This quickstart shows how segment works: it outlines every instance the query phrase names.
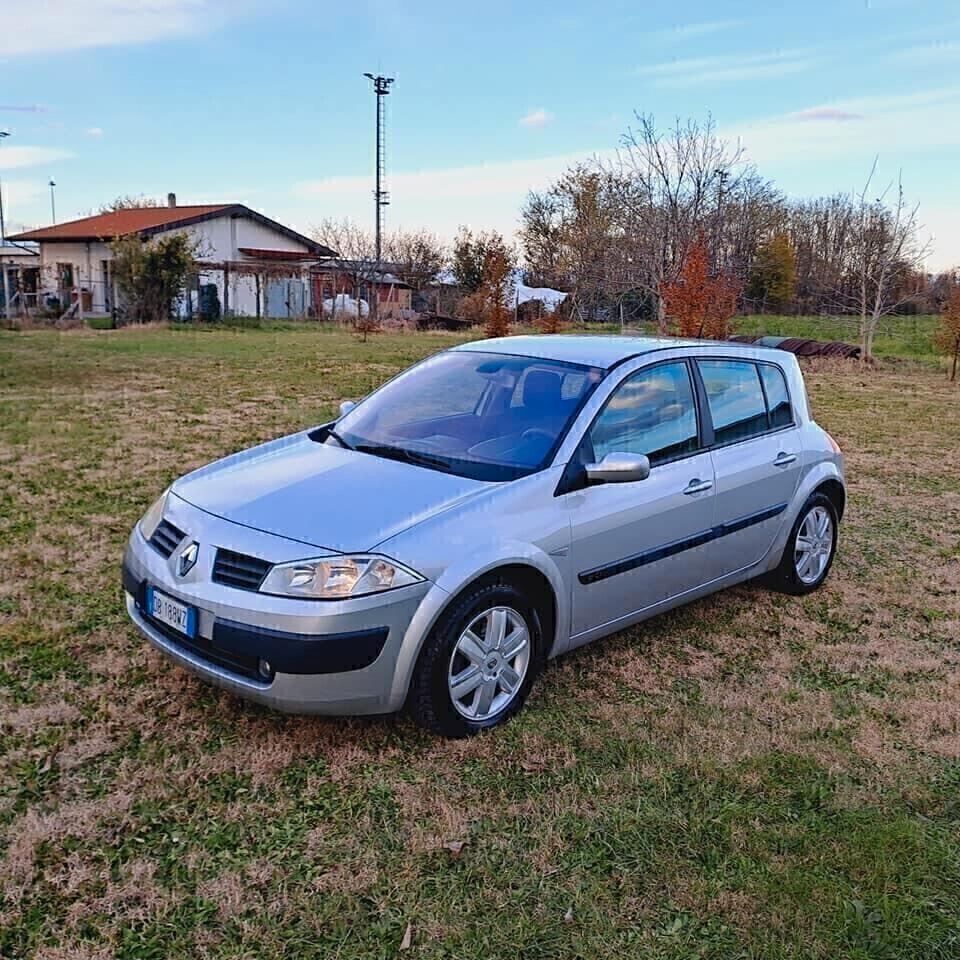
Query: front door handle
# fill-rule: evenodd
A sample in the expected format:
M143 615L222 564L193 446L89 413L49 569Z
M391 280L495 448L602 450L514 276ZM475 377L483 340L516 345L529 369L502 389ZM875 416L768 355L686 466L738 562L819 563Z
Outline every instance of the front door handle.
M702 481L695 477L682 492L686 495L690 495L706 491L711 489L713 485L711 481Z
M797 455L780 452L777 456L773 463L774 466L781 467L786 466L796 461Z

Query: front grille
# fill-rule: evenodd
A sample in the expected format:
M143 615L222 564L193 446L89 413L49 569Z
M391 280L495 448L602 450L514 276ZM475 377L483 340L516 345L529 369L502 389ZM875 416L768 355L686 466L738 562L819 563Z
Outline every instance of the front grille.
M165 557L169 557L186 535L185 533L167 520L161 520L149 541L150 545Z
M257 592L272 565L268 561L219 548L216 553L212 575L213 581L225 585Z

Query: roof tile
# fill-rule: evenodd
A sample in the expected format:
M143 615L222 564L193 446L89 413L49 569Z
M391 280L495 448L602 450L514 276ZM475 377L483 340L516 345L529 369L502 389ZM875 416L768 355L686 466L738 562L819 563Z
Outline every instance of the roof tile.
M45 241L66 240L111 239L178 222L207 216L218 211L230 209L236 204L209 204L203 205L128 208L71 221L19 234L7 239Z

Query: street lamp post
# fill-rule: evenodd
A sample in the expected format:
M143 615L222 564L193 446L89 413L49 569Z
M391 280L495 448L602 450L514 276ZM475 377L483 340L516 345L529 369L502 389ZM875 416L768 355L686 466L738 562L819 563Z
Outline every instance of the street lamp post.
M51 220L53 225L56 225L55 196L54 191L56 184L54 180L50 179L49 183L51 208Z
M9 281L6 264L4 260L5 253L0 253L0 273L2 273L2 279L4 303L4 317L9 323L10 315L10 300ZM2 182L0 182L0 250L5 251L6 246L5 227L2 190ZM8 131L0 131L0 144L2 144L3 140L10 135Z

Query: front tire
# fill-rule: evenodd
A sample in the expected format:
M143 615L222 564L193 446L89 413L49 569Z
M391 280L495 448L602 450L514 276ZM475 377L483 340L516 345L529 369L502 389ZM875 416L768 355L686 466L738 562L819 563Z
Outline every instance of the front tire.
M418 725L449 738L463 738L505 722L521 708L543 663L544 643L540 616L536 606L512 584L500 580L479 584L465 591L441 617L425 642L418 659L407 701L408 711Z
M792 529L779 565L768 578L769 585L782 592L798 596L808 594L819 588L826 579L831 569L837 545L838 529L838 516L834 504L825 494L815 492L805 502Z

